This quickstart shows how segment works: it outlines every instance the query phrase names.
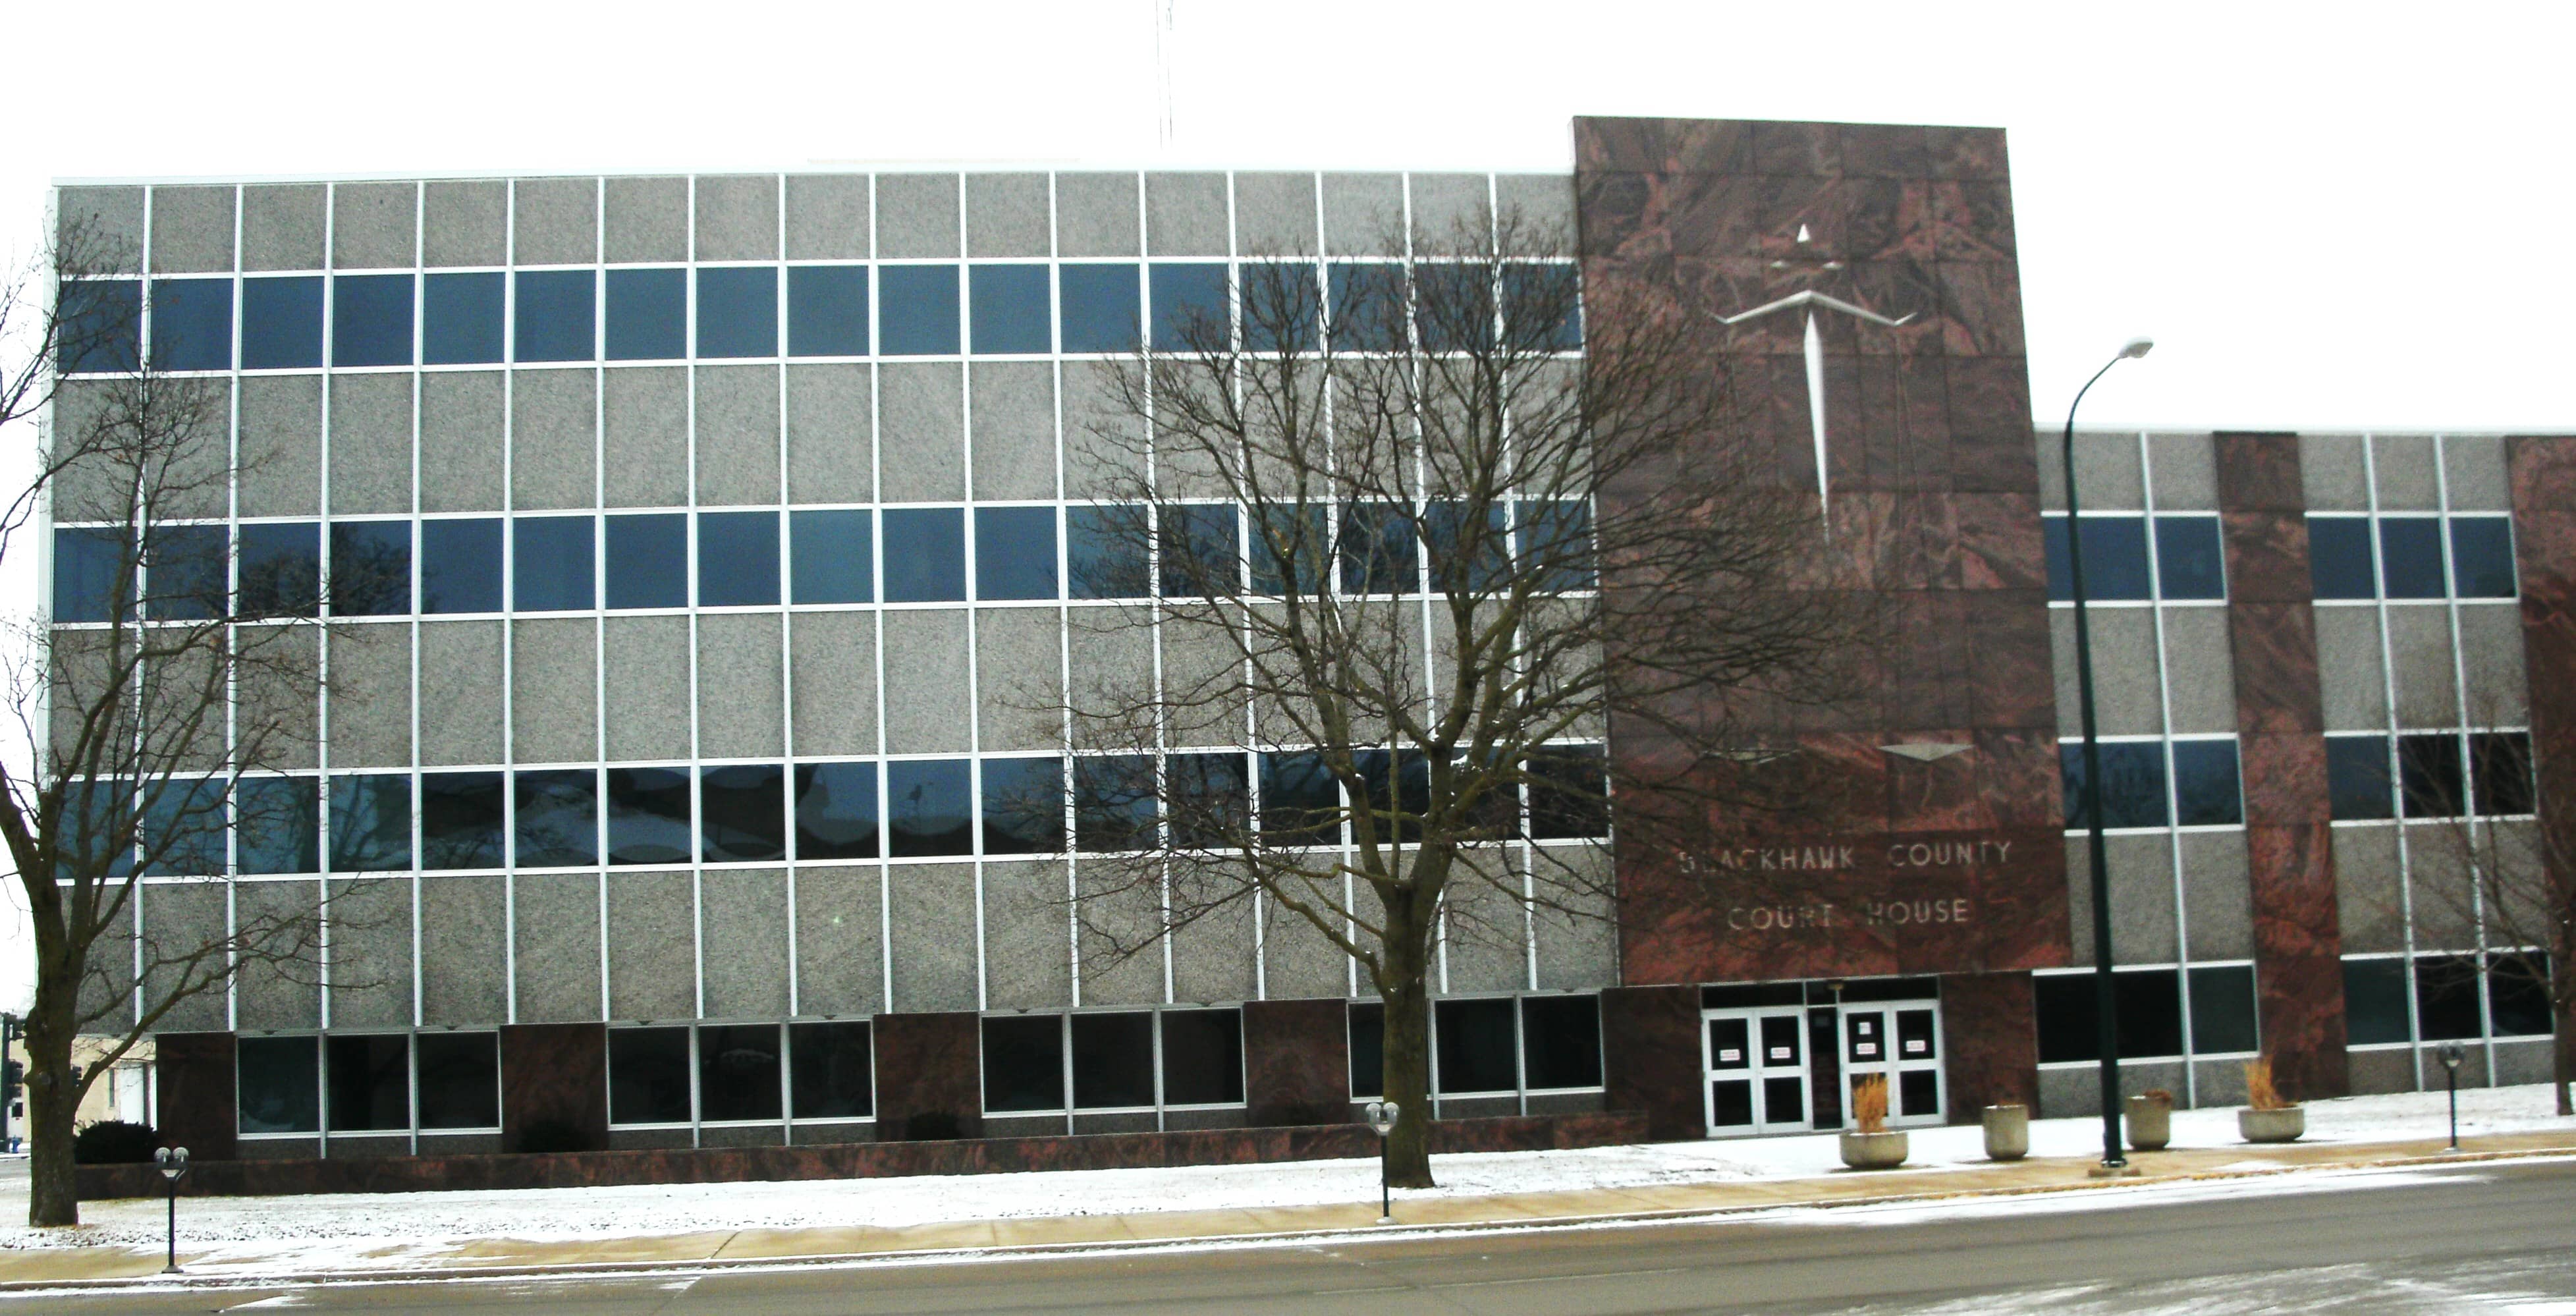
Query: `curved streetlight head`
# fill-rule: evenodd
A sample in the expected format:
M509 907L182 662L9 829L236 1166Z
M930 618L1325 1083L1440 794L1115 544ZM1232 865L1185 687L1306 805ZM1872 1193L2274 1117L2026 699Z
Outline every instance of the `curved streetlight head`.
M2440 1060L2448 1069L2456 1071L2465 1060L2465 1048L2457 1040L2444 1044L2439 1053Z
M1400 1111L1398 1103L1391 1101L1372 1101L1365 1106L1365 1115L1370 1125L1380 1137L1389 1136L1398 1122Z
M2119 357L2123 359L2136 359L2145 357L2153 348L2154 342L2151 337L2140 336L2131 339L2120 348Z
M156 1149L155 1162L161 1173L173 1182L187 1172L189 1154L185 1147Z

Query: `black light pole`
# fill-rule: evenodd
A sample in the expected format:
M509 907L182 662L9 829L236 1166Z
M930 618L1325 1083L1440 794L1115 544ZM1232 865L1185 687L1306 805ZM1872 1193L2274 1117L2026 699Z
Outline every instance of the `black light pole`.
M2445 1043L2439 1054L2447 1073L2449 1096L2449 1150L2457 1151L2459 1145L2457 1113L2457 1073L2465 1058L2465 1048L2456 1040Z
M2126 1165L2121 1127L2112 936L2096 718L2078 504L2074 444L2076 409L2092 385L2122 360L2144 357L2153 346L2151 338L2133 338L2079 390L2068 414L2063 441L2067 543L2076 637L2080 714L2094 940L2097 1036L2105 1169L2116 1170Z
M188 1150L182 1147L174 1149L164 1148L156 1150L155 1161L168 1184L168 1251L164 1274L181 1274L175 1258L175 1204L178 1182L188 1171Z
M1391 1190L1389 1185L1387 1141L1399 1118L1399 1104L1392 1101L1372 1101L1365 1106L1365 1113L1380 1142L1381 1194L1381 1216L1377 1223L1384 1226L1395 1223L1391 1214Z

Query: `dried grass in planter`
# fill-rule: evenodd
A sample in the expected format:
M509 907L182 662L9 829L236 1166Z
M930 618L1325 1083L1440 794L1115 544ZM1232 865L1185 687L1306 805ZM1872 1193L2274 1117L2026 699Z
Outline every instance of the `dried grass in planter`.
M1887 1084L1885 1075L1869 1075L1855 1081L1853 1087L1853 1114L1858 1133L1873 1134L1885 1132L1885 1123L1888 1110Z
M2139 1099L2150 1105L2171 1109L2175 1104L2175 1097L2169 1090L2158 1088L2145 1090L2137 1094Z
M2243 1067L2247 1091L2247 1103L2249 1108L2260 1111L2289 1109L2294 1104L2282 1098L2273 1081L2271 1063L2267 1055L2245 1063Z

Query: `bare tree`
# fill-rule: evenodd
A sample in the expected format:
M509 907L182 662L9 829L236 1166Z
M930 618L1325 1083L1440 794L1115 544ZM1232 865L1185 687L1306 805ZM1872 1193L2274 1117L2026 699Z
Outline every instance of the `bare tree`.
M1441 937L1519 939L1525 919L1614 919L1607 836L1613 798L1622 847L1674 842L1696 852L1717 813L1795 809L1809 800L1791 771L1740 769L1775 760L1755 726L1787 726L1786 709L1843 695L1865 620L1853 592L1836 590L1815 503L1759 445L1736 442L1759 395L1713 372L1707 329L1667 301L1587 302L1564 236L1509 213L1391 247L1407 259L1330 265L1298 252L1241 263L1227 313L1184 317L1115 369L1085 457L1109 482L1069 529L1075 594L1127 602L1073 612L1076 644L1117 652L1123 632L1158 625L1161 661L1086 672L1069 693L1086 973L1227 909L1308 928L1350 960L1384 1004L1383 1092L1403 1109L1389 1149L1396 1184L1428 1186L1429 983ZM1615 719L1625 748L1614 766L1601 749Z
M0 561L31 552L53 569L52 613L7 621L5 664L9 745L0 746L0 826L33 919L36 993L26 1023L32 1164L29 1221L37 1227L78 1223L72 1121L85 1092L184 1001L223 988L252 964L298 979L317 973L323 922L319 909L261 910L249 902L213 925L138 919L138 891L148 874L224 882L232 840L246 853L314 845L316 782L266 774L312 749L319 687L319 554L247 561L235 554L226 525L231 484L245 464L234 456L223 380L164 373L147 362L138 330L144 309L131 255L92 224L72 221L0 291L0 430L34 473L0 511ZM104 1040L85 1072L72 1068L74 1037ZM361 591L394 587L360 569L343 586Z

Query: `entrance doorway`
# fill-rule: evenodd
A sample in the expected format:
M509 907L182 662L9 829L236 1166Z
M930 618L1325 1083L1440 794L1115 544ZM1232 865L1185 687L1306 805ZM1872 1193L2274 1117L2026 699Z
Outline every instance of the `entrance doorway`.
M1863 1076L1882 1075L1887 1081L1890 1127L1915 1127L1945 1122L1946 1097L1938 1000L1927 998L1842 1004L1732 1006L1702 1009L1703 1095L1707 1137L1732 1137L1839 1129L1846 1126L1849 1086Z
M1887 1081L1889 1126L1901 1127L1943 1123L1945 1116L1938 1004L1937 1000L1841 1005L1842 1065L1847 1084L1869 1074L1883 1075Z
M1705 1010L1703 1014L1704 1088L1709 1136L1762 1134L1810 1130L1812 1123L1805 1008L1795 1007Z

